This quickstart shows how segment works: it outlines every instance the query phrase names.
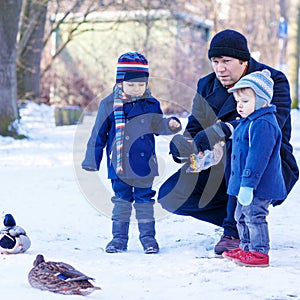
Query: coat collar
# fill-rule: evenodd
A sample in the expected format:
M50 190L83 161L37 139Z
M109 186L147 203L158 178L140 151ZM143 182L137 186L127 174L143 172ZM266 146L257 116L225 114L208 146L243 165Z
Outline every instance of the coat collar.
M127 114L126 113L127 118L132 118L140 115L149 113L151 112L151 108L153 105L157 100L150 95L150 97L142 98L141 98L136 101L128 103L125 103L123 104L124 110L128 109ZM127 109L126 107L127 105Z
M211 107L217 111L218 111L217 118L220 119L224 116L235 111L236 111L236 102L233 96L233 94L228 93L227 89L222 86L220 82L216 77L214 80L213 89L212 93L206 96L205 99Z
M264 115L276 112L276 106L274 105L272 105L270 106L256 110L245 119L250 119L248 120L252 121L262 116L263 115Z

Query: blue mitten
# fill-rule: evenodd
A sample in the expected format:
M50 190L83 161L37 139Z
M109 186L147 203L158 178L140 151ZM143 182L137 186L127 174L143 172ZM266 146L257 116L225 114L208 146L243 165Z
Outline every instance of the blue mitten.
M247 187L240 187L240 189L237 197L238 201L240 204L245 206L250 205L253 199L253 188Z

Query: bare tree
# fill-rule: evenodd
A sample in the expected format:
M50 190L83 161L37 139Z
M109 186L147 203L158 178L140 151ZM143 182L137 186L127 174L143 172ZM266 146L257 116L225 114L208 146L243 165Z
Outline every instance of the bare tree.
M45 63L42 70L42 77L51 67L53 62L73 39L79 35L83 33L93 29L82 29L83 25L91 21L88 20L90 14L98 10L100 4L95 0L85 0L69 1L57 0L55 1L50 1L49 6L48 14L50 22L50 26L47 31L44 37L44 47L51 42L52 35L59 31L61 25L65 23L69 23L69 29L67 34L67 38L62 42L56 45L55 49ZM80 18L76 17L76 13L80 13L81 17Z
M204 0L202 1L192 0L189 5L193 5L204 17L213 21L213 26L211 31L212 35L219 31L229 28L237 30L246 35L248 39L250 51L260 60L275 67L278 65L279 57L277 31L278 24L281 12L287 14L287 10L283 10L285 0L273 0L265 1L255 0L251 1L239 0L232 1L212 0Z
M23 7L20 30L17 57L18 99L37 99L41 97L41 80L44 74L50 69L53 62L60 54L70 41L78 34L85 31L80 29L81 25L86 23L86 19L91 12L93 12L98 5L98 1L94 0L87 0L65 1L59 0L55 1L47 0L25 0ZM67 19L70 14L75 14L81 9L84 18L74 26L68 34L68 38L62 43L59 46L54 53L47 57L47 61L41 64L42 55L50 40L51 40L52 34L58 30L60 25ZM47 23L47 15L52 22ZM47 79L49 79L49 75L46 75Z
M299 2L296 8L296 17L297 15L296 21L297 19L296 41L295 54L296 68L294 68L294 72L292 72L296 75L293 77L294 81L292 85L293 89L293 99L292 108L296 108L299 109L300 88L300 61L300 54L299 56L300 50L300 6Z
M16 40L20 15L22 4L22 0L2 0L0 6L0 60L0 135L4 135L17 136L17 131L14 123L18 118L17 95L16 65L15 61L16 55Z
M96 30L104 26L103 16L99 14L98 25L95 25L93 36L89 35L89 40L84 35L85 45L79 40L74 40L74 44L81 45L81 49L75 48L79 54L82 50L86 51L87 57L91 58L91 54L86 49L89 43L94 46L99 41L93 53L95 57L95 63L92 68L97 68L100 63L105 64L95 76L88 79L91 85L94 78L98 80L93 87L96 94L100 83L106 87L110 86L114 81L114 70L117 57L126 50L137 50L143 53L148 57L151 68L151 77L160 78L166 80L156 80L152 87L153 92L162 99L180 102L182 106L186 106L186 98L191 102L192 97L187 97L185 92L177 88L179 83L182 88L184 84L192 88L196 86L195 78L204 72L206 59L206 43L208 37L205 33L208 29L200 15L185 10L183 1L156 1L140 0L133 3L128 1L121 11L110 12L111 18L108 23L107 19L105 24L112 24L108 32L102 32ZM81 74L87 73L85 69Z
M88 103L99 90L107 86L114 79L111 71L118 56L121 52L133 49L143 52L151 61L152 73L194 87L197 78L204 75L211 70L206 53L210 34L226 28L236 29L247 35L251 52L260 53L262 61L275 66L278 61L278 42L276 36L277 27L280 9L284 0L275 0L265 1L253 0L257 9L253 10L253 4L244 0L228 1L214 0L192 1L176 0L105 0L101 1L91 0L42 0L26 0L25 4L30 3L30 19L38 19L37 8L33 12L34 4L48 3L46 19L41 20L35 24L40 28L35 31L42 33L42 26L46 25L41 47L41 39L29 34L35 32L32 28L34 21L25 23L26 17L21 18L26 26L21 26L19 49L19 70L34 58L28 53L42 53L42 62L38 65L39 55L35 56L36 60L26 66L26 74L20 75L21 79L19 93L20 97L30 96L34 98L40 96L49 101L50 87L61 94L57 97L73 103ZM72 82L80 82L80 86L89 93L80 93L76 96L77 87L72 87ZM204 29L206 20L212 20L212 27ZM92 61L93 70L87 68L87 60ZM74 49L82 55L80 60L74 54ZM50 45L54 35L56 39L55 47ZM30 80L31 76L38 76L42 80ZM96 40L104 41L100 47ZM167 89L173 92L171 84ZM38 86L42 88L41 92L37 91ZM20 87L25 83L28 88ZM29 55L27 60L25 53ZM162 90L167 87L163 85Z
M41 57L43 49L44 30L46 18L48 0L38 1L40 0L25 0L23 10L19 35L20 38L18 46L17 65L18 91L18 98L35 99L40 97L40 80L41 74L40 69Z

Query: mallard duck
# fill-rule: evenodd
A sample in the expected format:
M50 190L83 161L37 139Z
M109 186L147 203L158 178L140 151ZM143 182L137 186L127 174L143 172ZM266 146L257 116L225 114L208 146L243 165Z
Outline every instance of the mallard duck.
M75 268L68 264L63 262L59 262L45 261L43 255L38 254L33 264L34 267L31 269L28 275L28 280L31 286L43 290L47 290L52 292L57 293L68 295L82 295L84 296L89 294L96 290L101 290L101 288L93 285L89 280L94 280L94 279L76 270Z
M30 246L31 242L25 231L22 227L16 225L16 223L14 217L10 214L5 214L3 222L5 227L0 230L0 253L3 254L13 254L22 253L26 251Z

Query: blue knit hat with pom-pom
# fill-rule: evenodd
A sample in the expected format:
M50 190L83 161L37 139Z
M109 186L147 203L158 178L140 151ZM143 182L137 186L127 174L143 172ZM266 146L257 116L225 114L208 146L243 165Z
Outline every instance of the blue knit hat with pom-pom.
M255 93L256 97L255 110L260 108L267 103L270 104L273 96L273 91L274 83L271 77L270 71L266 69L250 73L241 78L232 88L228 89L228 92L233 92L236 90L244 88L251 88Z

